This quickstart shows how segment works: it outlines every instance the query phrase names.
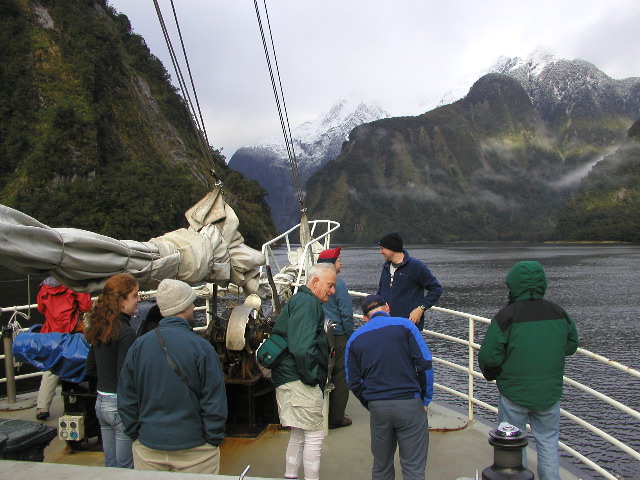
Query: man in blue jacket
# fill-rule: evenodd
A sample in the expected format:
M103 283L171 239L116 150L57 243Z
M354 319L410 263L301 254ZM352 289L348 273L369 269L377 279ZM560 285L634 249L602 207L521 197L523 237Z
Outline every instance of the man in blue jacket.
M134 468L138 470L173 471L218 474L220 461L219 444L223 441L227 410L227 403L223 375L217 353L211 344L191 330L190 323L193 319L195 294L190 286L180 280L164 279L157 289L157 303L163 318L156 329L137 339L129 349L118 383L118 410L127 435L133 439Z
M380 252L385 259L380 278L377 294L383 297L389 305L391 315L395 317L404 317L412 321L421 332L424 328L424 315L425 311L435 305L443 292L442 286L424 263L417 259L409 256L408 252L403 249L403 240L397 232L390 232L379 240Z
M344 365L344 357L347 340L353 332L353 305L344 279L338 276L335 287L335 294L330 297L328 301L323 304L325 319L333 323L333 335L335 354L335 361L331 374L331 381L334 387L329 396L329 428L334 429L348 426L352 424L352 420L344 414L349 396L349 390L346 380ZM317 263L328 263L333 265L338 275L341 271L342 263L340 257L341 247L324 250L319 255Z
M362 310L367 323L358 329L349 339L346 350L346 361L347 379L350 389L370 413L371 449L374 458L372 480L391 480L395 479L394 454L398 445L404 480L424 480L429 441L427 407L431 400L433 391L432 357L428 347L414 324L405 318L390 317L388 304L378 295L368 295L362 302Z

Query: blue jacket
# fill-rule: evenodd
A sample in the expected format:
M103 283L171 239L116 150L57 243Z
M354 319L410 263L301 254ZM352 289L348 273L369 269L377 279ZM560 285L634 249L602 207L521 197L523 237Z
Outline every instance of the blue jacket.
M339 335L346 335L348 338L353 332L353 305L345 281L341 277L337 277L335 288L336 293L328 298L330 299L323 304L325 319L330 319L335 325L334 330L334 334Z
M433 395L433 374L431 353L416 326L409 319L392 317L382 311L374 313L372 318L352 335L347 343L345 357L345 368L349 387L365 408L368 408L368 402L374 400L391 400L421 398L424 406L429 404Z
M424 263L410 256L407 251L403 250L404 260L399 264L394 276L393 287L391 284L390 261L385 262L382 269L377 294L383 297L390 306L390 316L408 318L411 311L421 305L429 308L436 304L443 292L442 286ZM420 331L424 328L424 313L417 326ZM426 297L423 293L427 290Z
M188 382L189 388L171 367L154 331L149 332L136 340L130 348L120 375L118 386L118 410L127 435L152 449L167 451L189 449L207 443L218 447L224 436L224 427L227 416L227 404L223 374L216 351L211 344L191 330L187 320L179 317L167 317L160 321L159 328L169 353Z

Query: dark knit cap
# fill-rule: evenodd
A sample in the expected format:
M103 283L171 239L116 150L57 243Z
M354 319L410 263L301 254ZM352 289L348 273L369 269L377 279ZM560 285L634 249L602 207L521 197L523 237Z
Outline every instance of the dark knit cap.
M337 259L338 259L340 255L341 247L337 247L333 249L328 249L321 252L318 257L317 263L335 263Z
M393 231L385 235L380 239L379 244L381 246L395 252L403 252L403 240L397 232Z
M372 294L365 297L361 302L361 307L364 315L366 315L371 311L382 306L386 305L385 301L380 295Z

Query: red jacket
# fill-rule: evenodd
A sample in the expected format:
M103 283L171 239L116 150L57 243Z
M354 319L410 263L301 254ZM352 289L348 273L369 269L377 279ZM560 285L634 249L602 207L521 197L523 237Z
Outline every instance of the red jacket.
M78 293L62 285L51 287L43 284L40 289L37 295L38 310L45 316L45 323L41 329L41 333L57 332L60 333L69 333L74 331L78 319L79 313L88 311L92 305L92 300L90 294L84 293Z

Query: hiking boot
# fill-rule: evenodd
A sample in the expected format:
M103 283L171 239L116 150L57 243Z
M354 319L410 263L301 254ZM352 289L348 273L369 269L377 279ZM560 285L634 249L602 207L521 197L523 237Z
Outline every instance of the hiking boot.
M36 419L39 420L46 420L48 417L49 419L50 414L48 411L40 410L36 412Z
M341 422L333 423L329 423L329 429L333 429L350 426L352 424L352 420L348 417L345 416L342 420Z

